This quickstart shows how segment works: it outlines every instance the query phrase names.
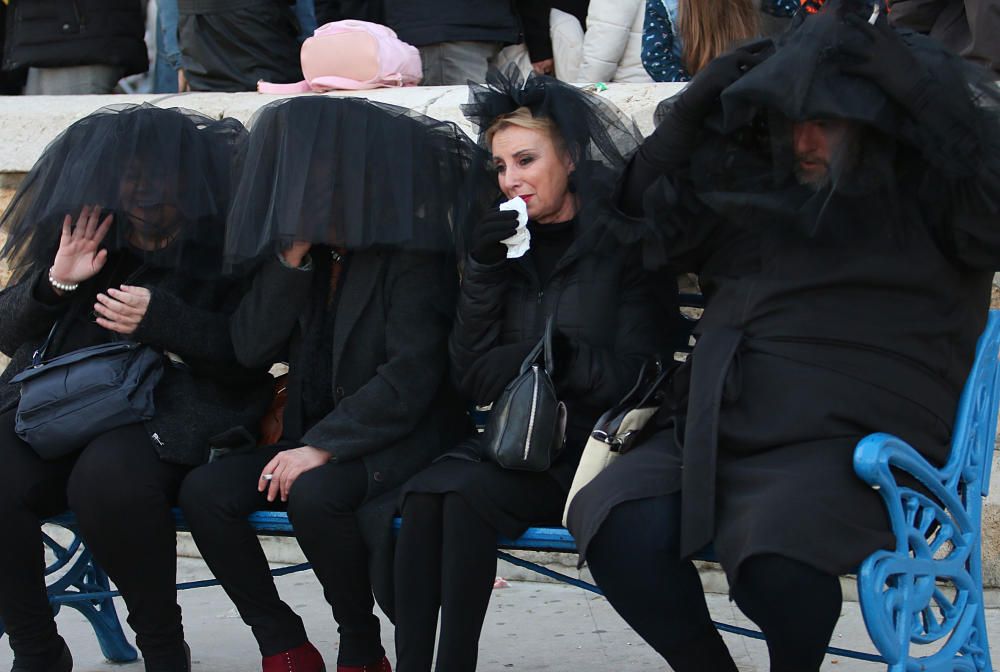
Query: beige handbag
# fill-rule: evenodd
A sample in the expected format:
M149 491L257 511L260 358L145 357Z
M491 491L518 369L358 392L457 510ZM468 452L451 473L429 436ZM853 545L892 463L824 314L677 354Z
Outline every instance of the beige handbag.
M664 382L672 371L672 367L662 372L660 363L656 362L652 367L648 363L644 366L635 385L622 401L600 417L586 445L567 497L562 522L566 525L570 507L576 494L619 457L630 450L639 433L660 408L663 396L661 389Z

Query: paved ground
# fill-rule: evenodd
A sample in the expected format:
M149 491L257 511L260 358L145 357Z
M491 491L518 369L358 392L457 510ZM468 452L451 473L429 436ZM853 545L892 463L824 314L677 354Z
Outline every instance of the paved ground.
M513 581L508 588L495 590L482 638L480 672L505 672L509 670L590 672L616 670L668 670L662 660L626 626L604 599L568 586ZM181 593L187 637L193 651L195 672L250 672L260 669L255 642L220 588L207 588ZM277 579L282 596L303 616L311 637L333 668L337 645L336 629L313 574L303 573ZM141 672L143 664L113 665L104 661L87 622L72 609L64 609L57 618L61 632L71 644L76 662L75 672ZM834 645L872 651L856 604L847 603L834 638ZM763 643L726 634L727 641L742 672L767 672L767 656ZM713 595L708 599L714 619L747 626L747 622L724 596ZM878 665L829 656L823 669L838 672L861 672L885 669ZM180 559L181 581L210 576L201 560ZM991 640L1000 643L1000 610L991 610L988 615ZM0 670L10 669L11 653L5 645L0 645ZM392 630L383 617L383 640L391 654ZM120 614L125 606L119 603Z

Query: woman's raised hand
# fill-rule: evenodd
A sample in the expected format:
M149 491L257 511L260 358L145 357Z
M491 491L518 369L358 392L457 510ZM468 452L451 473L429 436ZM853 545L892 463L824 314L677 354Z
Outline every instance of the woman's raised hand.
M78 284L95 276L103 267L107 259L107 250L99 248L113 221L113 215L109 214L101 221L101 210L99 206L83 206L75 225L72 224L72 216L67 214L64 220L59 246L53 265L50 270L51 277L58 282L70 285Z

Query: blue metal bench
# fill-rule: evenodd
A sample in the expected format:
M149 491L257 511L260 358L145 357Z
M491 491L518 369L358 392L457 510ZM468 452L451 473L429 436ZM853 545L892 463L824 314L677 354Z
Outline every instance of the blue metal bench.
M981 514L983 498L987 495L1000 398L1000 311L991 311L988 325L979 342L976 360L960 402L950 458L944 468L935 468L902 440L887 434L874 434L859 442L854 459L856 473L879 492L885 502L897 542L894 550L877 552L863 562L857 579L863 617L873 642L881 656L831 647L830 654L887 664L889 672L992 671L984 613L981 561ZM49 521L75 533L71 542L63 546L46 535L45 543L56 556L46 573L59 576L48 589L54 611L65 605L79 610L92 624L104 654L112 662L130 662L138 655L125 638L112 599L119 594L109 588L108 578L81 542L71 513ZM507 553L510 549L575 553L575 542L563 528L533 528L517 540L499 539L498 556L516 565L599 594L598 587ZM257 512L249 518L260 535L294 535L285 513ZM896 474L902 471L917 478L932 496L898 484ZM761 639L759 632L717 622L719 629ZM179 591L218 584L215 579L178 584ZM274 570L276 576L310 569L306 563ZM177 512L178 530L185 530L184 520ZM911 648L928 644L930 650Z

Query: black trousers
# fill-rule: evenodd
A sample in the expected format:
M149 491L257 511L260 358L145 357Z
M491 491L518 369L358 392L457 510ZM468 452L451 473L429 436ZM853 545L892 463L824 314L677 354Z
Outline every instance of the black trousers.
M712 625L699 576L691 560L680 560L680 493L626 502L613 508L589 546L587 560L595 578L614 608L678 672L736 672L736 667L718 632ZM839 615L842 601L839 579L800 562L777 555L756 555L744 561L730 594L742 611L760 627L767 640L772 672L818 672Z
M160 461L142 425L129 425L106 433L75 454L53 461L44 461L14 433L14 411L0 415L0 461L6 475L0 493L0 585L0 616L17 659L28 667L42 669L63 646L46 595L41 520L70 508L76 513L84 542L123 594L129 612L128 623L136 633L136 642L147 659L174 652L183 642L181 612L176 599L176 538L171 508L188 467Z
M478 514L460 494L411 493L407 495L402 508L403 522L397 542L395 569L397 672L428 672L432 665L439 608L441 621L436 670L440 672L475 671L477 662L479 639L486 614L496 573L497 531Z
M270 656L298 646L308 641L302 620L280 599L261 545L246 518L252 511L285 508L281 502L269 503L257 489L262 469L283 447L272 447L225 458L194 470L183 483L179 500L196 542L206 562L252 630L263 656ZM368 556L355 513L366 497L368 476L362 461L331 463L302 474L291 487L286 508L297 538L324 589L324 595L331 606L341 637L338 664L359 667L379 661L384 654L380 639L380 622L374 614L374 600L368 570Z

